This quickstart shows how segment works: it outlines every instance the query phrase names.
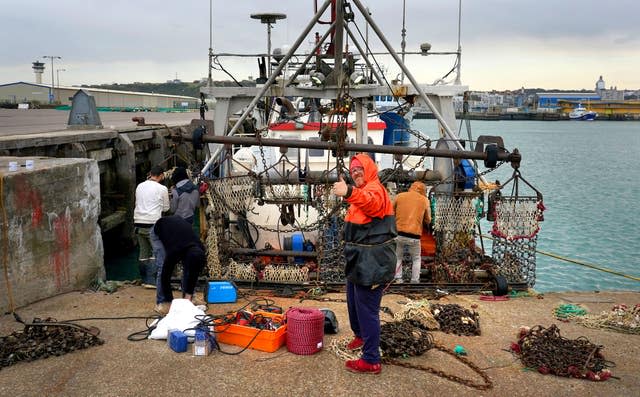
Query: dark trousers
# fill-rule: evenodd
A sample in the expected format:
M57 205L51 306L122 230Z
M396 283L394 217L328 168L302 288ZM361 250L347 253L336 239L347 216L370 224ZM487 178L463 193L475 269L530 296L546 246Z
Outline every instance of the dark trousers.
M363 348L362 359L371 364L376 364L380 362L380 355L379 350L381 329L379 315L380 306L383 293L383 288L380 286L372 290L371 287L357 285L347 281L346 287L348 311L351 329L355 335L362 338L364 343Z
M194 246L185 249L181 256L183 268L182 282L181 285L183 294L188 294L193 295L198 277L206 262L206 254L201 248ZM166 302L173 301L173 296L171 286L171 278L177 261L167 258L162 269L161 280Z

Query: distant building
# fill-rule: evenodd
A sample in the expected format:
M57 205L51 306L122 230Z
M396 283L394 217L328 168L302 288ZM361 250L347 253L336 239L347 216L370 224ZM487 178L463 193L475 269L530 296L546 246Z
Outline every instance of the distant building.
M599 78L596 82L594 92L556 93L550 92L536 93L536 101L538 111L556 111L561 108L558 103L558 101L576 102L587 104L594 101L623 101L625 96L624 91L619 91L616 86L609 89L605 89L605 83L602 76L599 76Z
M541 93L536 93L536 106L538 112L554 112L560 109L558 102L559 100L568 101L585 102L600 100L600 96L596 93L592 92L578 92L572 93L545 92Z
M477 113L485 113L490 110L492 111L503 106L505 101L505 96L502 94L494 92L489 93L487 92L472 91L469 96L469 111Z
M600 96L602 101L620 101L624 100L624 95L625 97L624 91L620 91L615 87L611 87L608 91L605 87L605 83L601 75L596 83L595 92Z
M70 87L62 86L53 88L49 85L38 84L25 82L15 82L6 84L0 84L0 103L8 103L12 104L23 103L30 103L47 104L51 102L61 105L71 105L71 98L80 89L87 91L94 97L98 108L146 110L179 109L196 109L199 105L199 99L194 97L149 93L111 90L85 87Z

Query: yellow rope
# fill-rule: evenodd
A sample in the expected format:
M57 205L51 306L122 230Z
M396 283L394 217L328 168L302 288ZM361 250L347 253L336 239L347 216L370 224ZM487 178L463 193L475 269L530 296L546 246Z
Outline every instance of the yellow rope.
M0 172L0 209L2 213L2 231L3 249L3 253L2 257L4 274L5 280L6 285L9 308L12 313L14 312L15 308L11 285L9 278L8 269L8 245L9 247L7 217L6 210L4 202L4 174Z
M537 250L538 253L558 259L566 261L572 263L587 267L604 272L605 272L631 279L631 280L640 281L640 277L637 277L618 272L613 270L591 264L578 260L564 257L559 255L544 251L540 250Z
M592 264L579 260L565 257L560 255L545 251L536 249L536 252L557 259L576 264L587 267L592 269L601 271L627 278L636 281L640 281L640 277L637 277L619 272L606 268ZM488 238L493 240L494 238L491 236L482 234L482 237Z

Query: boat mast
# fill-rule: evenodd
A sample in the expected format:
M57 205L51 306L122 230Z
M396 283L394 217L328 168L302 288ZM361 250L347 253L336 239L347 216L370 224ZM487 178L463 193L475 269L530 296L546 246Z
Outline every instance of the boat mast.
M461 4L462 0L459 0L459 4L458 27L458 46L457 51L456 74L456 79L454 84L459 85L461 85Z
M366 9L360 1L361 0L353 0L353 2L358 8L386 48L389 53L400 67L415 89L419 94L421 98L429 108L442 127L446 135L458 150L465 150L458 140L459 139L453 131L437 108L425 93L411 73L407 68L373 19L366 13Z
M401 36L402 38L401 43L402 63L404 64L405 60L406 38L406 0L403 0L403 5L402 26ZM402 71L401 74L401 79L400 77L401 84L404 84L404 71Z
M208 64L208 77L207 86L210 92L212 84L212 65L213 51L212 44L213 40L212 25L212 15L213 17L212 8L212 0L210 0L210 10L209 15L210 19L209 28L209 41Z
M332 0L326 0L293 45L287 54L285 55L271 75L270 75L265 83L247 106L238 120L227 134L228 135L234 135L239 129L260 100L271 87L278 76L312 29L325 11ZM201 171L204 174L209 169L216 159L217 155L221 152L222 148L218 148L211 156Z
M291 85L293 78L288 79L288 84L284 85L277 95L286 95L316 98L337 97L342 93L343 85L349 82L349 76L344 76L343 61L343 42L345 28L357 44L355 38L345 22L345 18L352 20L354 16L349 5L343 0L326 0L303 31L296 41L271 74L263 86L254 91L246 88L242 91L237 90L217 90L228 98L239 95L244 95L255 92L255 96L245 108L241 116L226 135L234 135L263 96L271 89L277 77L326 10L331 5L332 22L331 35L331 42L325 54L326 57L333 57L334 63L333 68L320 87L299 87ZM422 100L431 110L434 116L438 121L441 128L441 135L447 138L451 146L457 150L464 150L464 148L439 109L420 86L403 61L398 55L360 0L352 0L348 4L355 4L361 14L398 65ZM349 93L354 100L356 116L356 143L366 142L367 129L365 104L366 98L387 92L387 87L381 84L364 84L351 86ZM222 148L217 148L203 168L202 173L206 171L213 163L216 156L221 152ZM368 54L356 45L362 56L366 59ZM229 108L228 104L230 100L226 99L225 113ZM286 88L287 94L283 94ZM316 48L320 47L317 42ZM447 114L448 118L453 115Z

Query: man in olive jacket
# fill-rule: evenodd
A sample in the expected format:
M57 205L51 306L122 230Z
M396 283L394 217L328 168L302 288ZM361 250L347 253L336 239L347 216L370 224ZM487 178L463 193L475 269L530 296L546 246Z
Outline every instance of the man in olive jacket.
M423 230L423 225L429 225L431 222L431 213L429 200L426 196L426 189L424 184L419 181L415 181L411 186L408 191L397 195L394 204L394 208L396 216L396 225L398 233L397 246L397 260L395 278L396 282L402 282L402 261L405 248L410 252L412 262L411 283L418 283L420 278L421 260L421 247L420 240Z

